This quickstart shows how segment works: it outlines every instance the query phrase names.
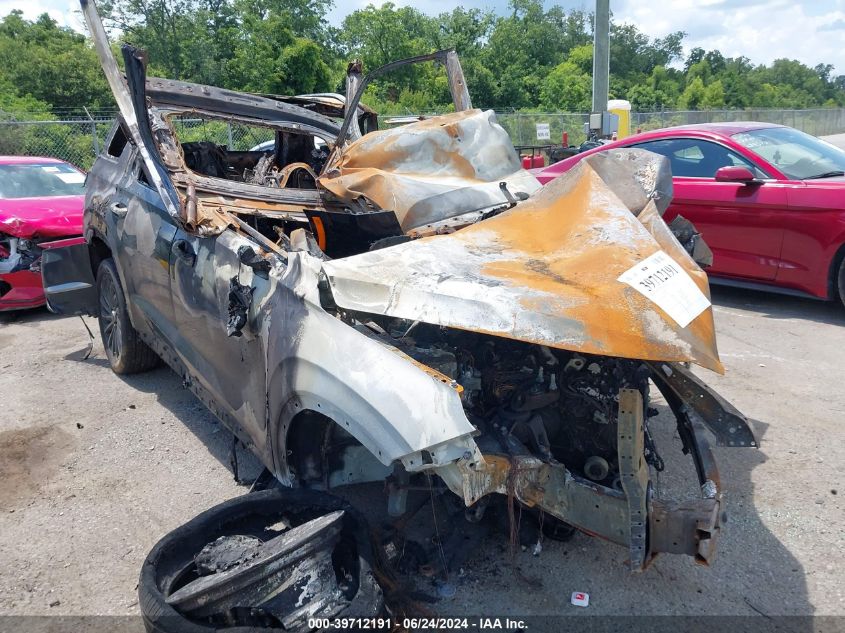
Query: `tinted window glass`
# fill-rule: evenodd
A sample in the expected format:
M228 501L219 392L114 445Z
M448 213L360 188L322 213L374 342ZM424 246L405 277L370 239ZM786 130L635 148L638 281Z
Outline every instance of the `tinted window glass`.
M0 199L9 198L50 197L80 195L84 194L84 187L85 175L67 163L45 163L43 164L8 164L0 165Z
M673 176L714 178L718 169L725 166L745 166L752 170L756 175L766 177L751 164L740 156L721 145L707 141L695 139L666 139L637 144L636 147L657 153L669 158Z
M762 157L783 172L789 179L811 179L838 175L845 170L845 151L798 130L786 127L753 130L733 135L734 140Z

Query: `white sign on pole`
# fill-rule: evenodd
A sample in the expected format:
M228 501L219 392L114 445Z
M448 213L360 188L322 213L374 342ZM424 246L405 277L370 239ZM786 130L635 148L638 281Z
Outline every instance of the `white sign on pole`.
M538 140L551 140L550 131L550 125L547 123L536 123L536 136Z

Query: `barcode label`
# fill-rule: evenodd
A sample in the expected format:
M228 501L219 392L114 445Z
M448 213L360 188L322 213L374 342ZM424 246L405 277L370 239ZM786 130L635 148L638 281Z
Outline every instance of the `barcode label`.
M711 305L709 301L685 270L672 258L663 251L658 251L619 276L617 280L632 287L650 300L661 309L682 328L686 326Z

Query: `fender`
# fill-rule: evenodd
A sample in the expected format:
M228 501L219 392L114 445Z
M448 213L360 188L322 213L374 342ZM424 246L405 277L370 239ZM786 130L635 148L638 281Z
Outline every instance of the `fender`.
M294 416L304 410L314 410L330 418L351 434L385 466L399 459L410 472L433 468L469 455L482 459L471 436L477 431L466 417L460 398L460 387L446 376L415 361L362 326L353 326L327 313L319 306L315 270L303 262L303 258L315 259L303 253L294 252L282 277L293 282L293 289L285 282L269 293L267 301L282 301L284 306L274 306L287 322L276 325L264 322L268 345L268 371L267 382L268 404L268 440L273 450L276 474L283 481L291 481L286 456L287 434ZM309 287L305 301L296 300L290 295ZM285 292L284 285L294 292Z

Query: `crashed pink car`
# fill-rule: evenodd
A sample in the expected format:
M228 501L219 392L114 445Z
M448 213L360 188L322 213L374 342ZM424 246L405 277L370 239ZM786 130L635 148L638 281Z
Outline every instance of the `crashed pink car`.
M39 307L46 303L40 274L41 242L54 241L58 238L82 236L85 173L60 159L41 157L0 156L0 311Z

